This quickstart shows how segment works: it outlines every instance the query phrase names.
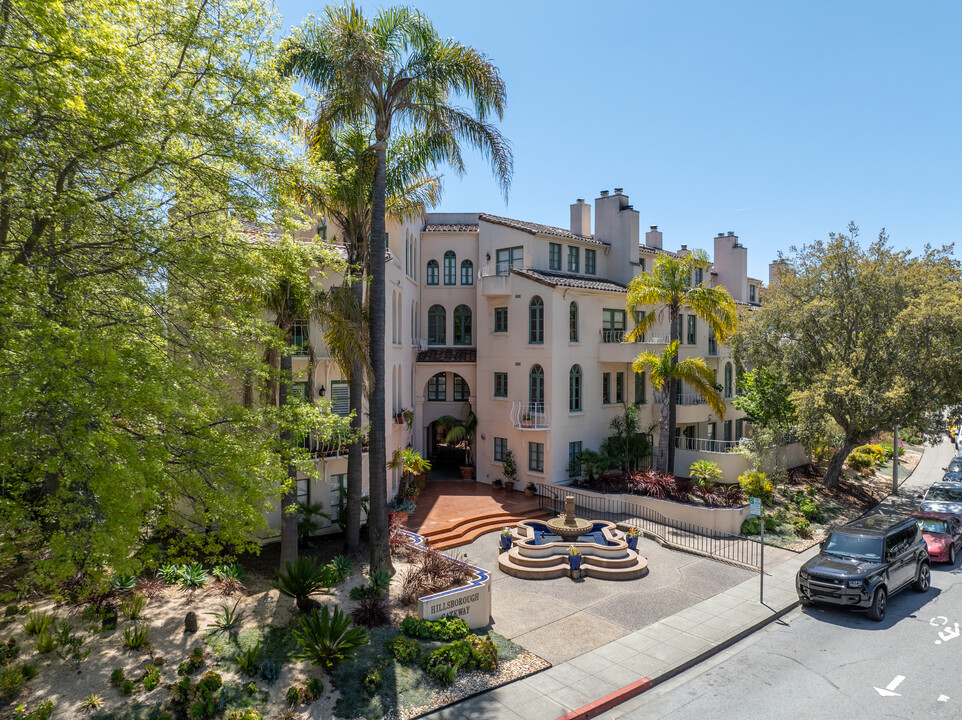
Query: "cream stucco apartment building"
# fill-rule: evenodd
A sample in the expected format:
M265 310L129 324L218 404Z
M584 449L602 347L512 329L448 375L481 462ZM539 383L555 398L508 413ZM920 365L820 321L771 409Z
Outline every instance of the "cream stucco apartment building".
M500 477L505 451L512 450L519 468L519 482L567 483L580 472L575 457L580 450L597 449L609 434L609 422L632 403L638 405L642 428L657 424L661 398L644 375L635 375L630 364L641 351L663 349L669 333L664 320L638 342L624 342L634 320L625 311L626 287L632 278L650 268L659 253L688 253L686 245L673 252L663 247L663 235L654 225L641 239L639 215L620 188L601 192L592 207L580 199L570 206L570 227L559 228L481 213L429 213L417 222L388 222L386 376L388 451L410 446L429 458L437 454L437 420L444 415L464 416L472 408L479 420L475 449L476 479L487 484ZM693 459L720 459L745 433L744 414L734 408L735 370L728 351L695 316L683 311L680 330L681 357L700 356L714 369L726 400L726 417L716 417L700 397L682 386L677 399L676 473L684 477ZM758 304L761 281L747 276L747 250L730 231L713 238L713 263L697 272L692 281L724 286L738 303ZM301 481L300 493L338 513L347 464L346 452L333 443L315 448L320 479ZM305 320L299 327L311 336L317 355L314 384L333 404L335 412L347 412L347 386L321 340L322 329ZM294 356L296 379L306 381L307 357ZM396 489L399 476L388 472L389 491ZM404 421L404 411L413 411L413 423Z

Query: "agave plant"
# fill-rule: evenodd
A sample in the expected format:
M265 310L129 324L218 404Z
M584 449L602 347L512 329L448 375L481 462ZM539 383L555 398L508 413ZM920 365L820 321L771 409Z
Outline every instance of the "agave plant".
M175 584L177 583L180 571L180 566L173 564L164 564L158 568L157 574L166 584Z
M224 632L233 637L237 634L240 628L245 614L237 608L239 601L236 601L231 609L226 604L222 605L222 612L211 612L205 613L215 618L209 625L215 631Z
M353 563L349 558L343 555L340 555L333 558L333 559L329 564L332 568L335 574L337 582L342 582L350 575L353 570Z
M186 590L193 592L204 587L208 578L207 572L200 563L195 562L188 565L183 565L178 568L176 579L178 583Z
M300 557L293 563L286 563L284 572L278 572L278 580L271 585L285 596L293 598L299 610L306 613L311 607L310 595L317 592L325 591L337 584L336 572L331 565L320 565L316 559L309 557Z
M333 669L343 660L353 657L356 650L370 642L368 631L362 627L353 627L350 617L335 606L332 613L325 605L319 614L315 608L301 618L298 629L293 630L293 635L301 646L302 650L298 657L326 669Z
M111 590L119 594L129 593L135 589L137 582L137 576L133 574L118 573L111 578L110 582Z

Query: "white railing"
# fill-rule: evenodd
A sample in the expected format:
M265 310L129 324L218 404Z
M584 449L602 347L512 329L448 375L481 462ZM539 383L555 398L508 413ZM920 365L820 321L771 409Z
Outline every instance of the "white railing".
M675 439L675 446L677 448L709 453L727 453L732 452L739 447L741 441L727 441L704 438L690 438L682 436Z
M604 328L599 330L602 343L608 344L615 343L638 344L667 344L670 339L666 336L645 334L633 341L628 339L629 330Z
M695 393L681 393L676 396L676 405L687 406L694 406L707 404L706 399L699 394Z
M510 417L512 424L517 428L550 429L550 404L546 403L533 403L518 401L513 401Z
M311 432L305 440L306 446L314 458L328 457L346 457L348 453L348 446L347 441L351 435L336 435L332 437L318 437ZM364 436L362 448L365 453L368 451L369 439L366 435Z

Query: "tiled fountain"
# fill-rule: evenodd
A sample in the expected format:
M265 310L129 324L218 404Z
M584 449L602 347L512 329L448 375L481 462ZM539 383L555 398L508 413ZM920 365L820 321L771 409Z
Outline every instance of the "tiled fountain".
M614 523L603 521L589 521L574 516L574 497L568 496L565 503L565 514L549 520L528 520L519 522L513 533L511 548L499 555L499 566L505 574L527 579L546 579L566 576L569 572L568 556L570 547L577 547L582 556L581 575L589 577L618 580L642 577L647 573L647 560L630 547L624 532L617 529Z

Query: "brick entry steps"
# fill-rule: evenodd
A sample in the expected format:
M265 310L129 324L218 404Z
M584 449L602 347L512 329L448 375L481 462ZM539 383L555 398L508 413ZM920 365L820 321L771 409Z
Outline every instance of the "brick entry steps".
M425 537L433 548L443 550L467 544L483 534L514 525L523 520L552 517L550 513L542 511L538 497L526 498L522 492L493 489L485 483L471 482L437 482L431 481L415 501L417 508L408 518L407 528Z
M460 521L453 526L428 531L421 534L426 538L433 549L444 550L453 548L468 544L481 535L491 532L499 531L506 526L512 527L523 520L534 519L546 519L552 517L548 512L536 509L526 511L520 515L516 515L505 512L499 513L493 513L465 521Z

